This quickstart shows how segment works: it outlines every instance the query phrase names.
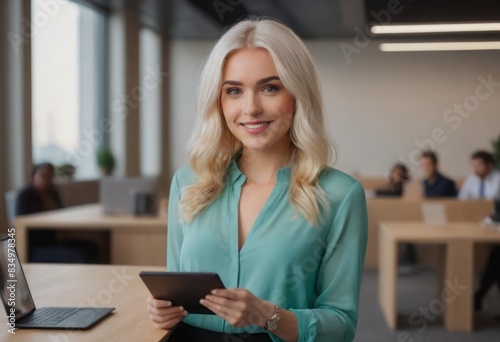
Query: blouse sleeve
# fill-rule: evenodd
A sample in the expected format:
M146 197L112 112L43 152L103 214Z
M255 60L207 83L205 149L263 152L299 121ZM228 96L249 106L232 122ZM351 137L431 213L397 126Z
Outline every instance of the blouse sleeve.
M358 181L349 190L347 194L340 203L329 234L327 239L327 248L320 266L316 291L317 295L313 309L290 309L296 316L298 320L299 336L298 342L314 341L321 342L342 341L346 342L354 339L356 329L360 287L367 240L367 214L365 194L363 189Z
M177 179L177 172L173 178L170 189L168 208L167 246L167 271L174 272L179 271L180 266L180 253L183 237L182 227L180 223L179 208L180 191Z

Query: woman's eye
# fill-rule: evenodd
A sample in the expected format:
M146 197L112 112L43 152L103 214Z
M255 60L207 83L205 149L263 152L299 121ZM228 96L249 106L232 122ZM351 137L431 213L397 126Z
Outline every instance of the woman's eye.
M279 87L274 85L268 85L263 88L263 90L266 92L271 92L271 93L275 92L279 90Z
M227 94L231 95L235 95L240 94L240 90L236 88L228 88L226 91Z

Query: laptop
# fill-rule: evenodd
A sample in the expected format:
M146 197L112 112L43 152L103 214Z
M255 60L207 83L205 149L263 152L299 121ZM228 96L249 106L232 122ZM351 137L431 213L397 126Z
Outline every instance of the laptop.
M0 239L0 291L3 303L7 313L8 321L7 325L10 329L19 328L69 329L88 329L113 311L116 308L78 307L54 307L36 308L25 276L16 251L13 247L13 240L7 236Z
M447 223L447 216L445 208L443 204L435 203L423 203L421 206L422 214L424 223L428 225L437 226L445 226Z
M140 203L136 203L137 199L149 195L150 199L146 205L141 205L148 207L141 210L141 212L154 211L152 207L154 206L153 199L157 193L158 185L158 181L157 177L127 177L123 178L105 177L100 180L100 201L104 213L108 215L129 215L136 214L137 210L137 206L141 207Z

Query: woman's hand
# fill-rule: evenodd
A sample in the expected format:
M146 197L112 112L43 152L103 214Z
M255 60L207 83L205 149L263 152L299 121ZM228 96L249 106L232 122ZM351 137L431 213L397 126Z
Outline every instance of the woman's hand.
M183 318L187 316L187 311L183 307L179 306L172 306L172 303L169 301L160 300L152 297L148 297L147 302L147 307L149 314L149 316L154 323L155 328L165 329L169 330L175 327Z
M206 296L205 299L200 300L200 303L205 306L234 327L243 327L251 325L256 325L264 327L269 318L273 316L275 309L274 304L260 299L253 295L249 290L236 288L234 289L214 289L211 294Z

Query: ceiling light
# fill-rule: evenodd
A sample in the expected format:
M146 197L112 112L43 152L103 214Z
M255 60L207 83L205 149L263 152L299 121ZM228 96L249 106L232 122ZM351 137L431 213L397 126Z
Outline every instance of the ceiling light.
M409 51L450 51L473 50L500 50L500 41L486 41L482 42L430 42L408 43L383 43L379 45L379 50L386 52Z
M492 23L461 23L439 24L426 24L404 25L375 25L371 27L371 32L374 34L403 34L426 33L439 33L462 32L489 32L500 31L500 23Z

